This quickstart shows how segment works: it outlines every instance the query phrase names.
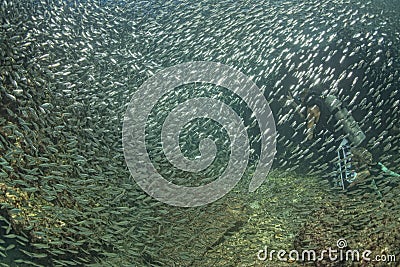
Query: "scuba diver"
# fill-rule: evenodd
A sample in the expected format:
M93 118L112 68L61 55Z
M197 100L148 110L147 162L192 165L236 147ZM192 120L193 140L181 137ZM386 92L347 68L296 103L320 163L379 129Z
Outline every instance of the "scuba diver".
M364 147L366 144L366 136L351 114L335 96L318 94L314 89L309 91L305 91L295 100L291 94L288 98L290 99L302 118L306 120L306 142L313 142L316 136L322 138L323 141L328 138L337 135L332 139L337 142L334 145L336 149L327 149L332 154L327 153L327 159L333 162L335 175L331 180L334 186L339 187L345 190L350 188L365 180L372 175L375 176L380 172L399 177L400 175L389 170L381 163L374 161L371 153ZM372 183L376 187L375 180L372 178ZM342 132L341 136L337 138L338 132Z

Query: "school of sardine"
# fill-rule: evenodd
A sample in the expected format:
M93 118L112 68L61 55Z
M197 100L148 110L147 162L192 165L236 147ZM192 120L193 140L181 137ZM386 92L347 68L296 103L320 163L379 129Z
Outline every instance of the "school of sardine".
M133 94L145 80L164 68L191 61L210 61L222 63L244 72L261 89L272 110L277 128L277 152L273 168L291 171L300 170L326 178L332 174L331 163L324 160L325 154L334 150L334 138L306 140L306 123L288 96L297 97L310 88L322 88L322 95L334 94L353 115L369 140L367 147L380 162L399 172L400 103L399 20L395 1L312 0L308 1L235 1L229 0L192 2L181 0L153 1L116 1L0 0L0 81L0 266L112 266L105 263L114 261L115 266L143 266L151 261L156 266L158 249L163 246L154 242L154 228L160 225L169 207L155 201L136 185L125 164L121 137L124 114ZM186 85L162 97L150 115L146 133L150 156L159 172L178 184L190 184L189 175L174 168L166 161L161 149L160 128L167 115L179 102L195 97L212 97L226 102L243 117L250 136L252 165L256 164L260 146L260 132L252 112L240 98L223 89L212 86L201 86L197 89ZM220 126L207 119L194 121L180 135L182 149L188 157L197 157L199 139L212 136L219 150L211 169L193 177L192 184L203 184L213 180L224 170L229 154L229 137ZM187 239L183 232L179 238Z

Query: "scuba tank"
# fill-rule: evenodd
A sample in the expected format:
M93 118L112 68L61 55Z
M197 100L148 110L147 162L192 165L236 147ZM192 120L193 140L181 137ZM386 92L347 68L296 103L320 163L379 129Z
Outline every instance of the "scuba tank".
M354 119L352 115L349 113L347 109L342 107L341 103L335 96L331 95L327 95L325 98L325 102L330 112L335 116L336 120L342 124L344 132L347 134L347 137L353 146L357 146L361 144L365 140L366 136L365 135L358 124Z

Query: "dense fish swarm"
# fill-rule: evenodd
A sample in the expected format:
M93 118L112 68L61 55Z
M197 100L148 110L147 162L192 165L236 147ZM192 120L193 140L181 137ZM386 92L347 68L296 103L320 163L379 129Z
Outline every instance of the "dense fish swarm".
M291 219L292 214L278 213L290 203L282 200L292 198L300 203L297 216L304 227L296 230L294 226L288 242L299 248L326 245L320 232L341 233L350 237L359 245L369 244L372 249L381 248L394 249L396 240L383 233L392 230L399 236L398 178L387 179L380 174L359 184L353 191L347 193L330 191L325 179L332 175L331 162L325 160L325 154L331 152L338 137L307 140L305 122L287 97L289 93L295 97L310 88L316 88L324 95L336 95L349 110L367 136L367 148L376 160L393 170L399 172L400 103L399 20L400 5L394 0L361 1L339 0L283 1L214 1L192 2L175 0L167 1L55 1L0 0L0 266L174 266L202 266L203 262L219 266L254 266L254 258L248 260L242 257L218 259L214 253L230 239L233 245L238 240L255 238L254 233L235 239L235 234L246 229L251 211L273 225L272 215ZM274 113L278 135L275 169L303 172L321 179L321 183L304 184L298 188L291 182L291 191L301 196L287 194L281 184L267 194L256 193L257 200L244 196L246 186L239 184L238 189L208 207L184 209L170 207L156 201L141 191L130 176L124 161L121 138L123 116L131 96L146 79L166 67L189 61L215 61L234 67L250 77L262 90ZM216 178L226 166L229 142L225 132L208 120L197 120L182 132L182 150L189 157L197 157L199 140L203 136L214 136L219 151L211 169L193 176L174 169L165 159L161 151L160 130L162 122L178 102L194 97L215 97L230 104L244 118L251 143L251 161L245 176L251 175L260 149L260 132L252 114L240 99L215 86L191 87L181 87L163 98L150 114L146 138L149 142L149 154L159 172L178 184L194 185L205 184ZM321 196L303 191L313 185L332 196L325 207ZM273 198L274 193L280 201L270 202L275 206L273 215L256 208ZM280 239L275 227L263 224L266 229L279 237L262 241L274 242ZM315 210L315 216L307 222L307 209ZM330 235L325 242L334 240L337 235ZM292 175L278 176L284 181ZM373 229L370 244L368 229ZM181 243L193 246L171 246ZM251 247L254 254L259 247ZM257 223L250 226L257 230Z

